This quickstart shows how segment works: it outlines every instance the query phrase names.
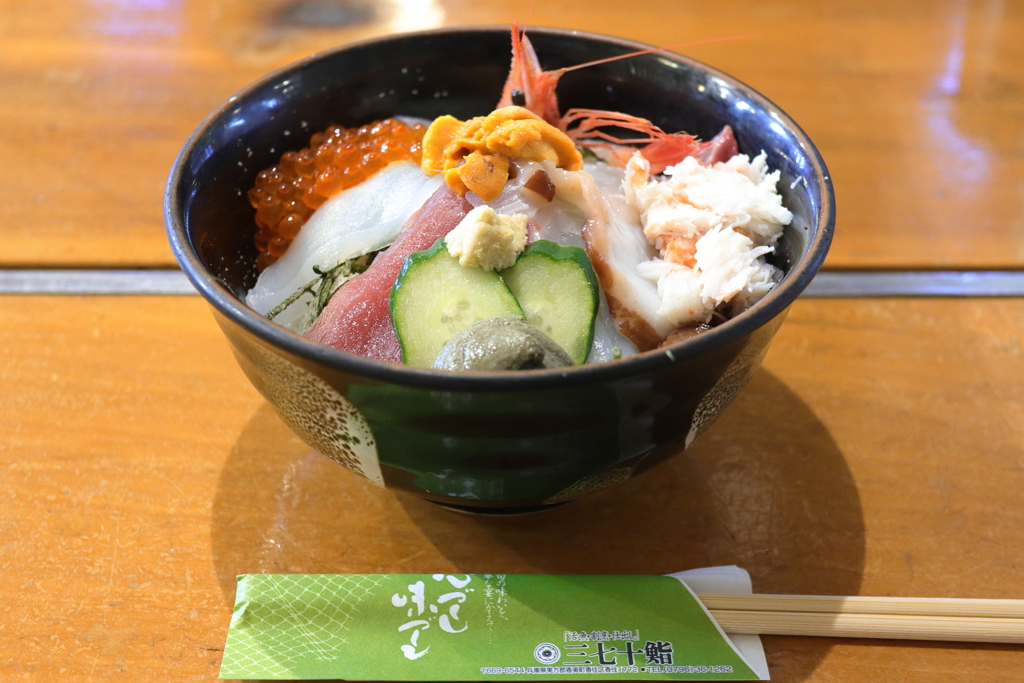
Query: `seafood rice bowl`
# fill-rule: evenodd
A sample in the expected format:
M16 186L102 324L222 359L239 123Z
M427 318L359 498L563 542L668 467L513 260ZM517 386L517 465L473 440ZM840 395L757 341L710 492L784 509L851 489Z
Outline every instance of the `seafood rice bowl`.
M606 37L514 26L511 30L466 29L391 36L312 57L260 80L215 112L186 144L168 182L167 215L171 243L183 268L211 304L246 374L306 443L377 484L402 488L443 504L487 510L516 510L559 503L633 476L692 443L753 374L790 301L805 287L825 257L834 221L831 186L820 157L798 127L770 102L733 79L685 58Z
M792 216L776 190L779 172L768 169L765 152L742 154L728 123L706 143L685 132L666 132L647 119L620 112L579 108L560 112L556 86L568 69L543 71L528 36L513 24L511 70L493 110L463 121L448 113L430 120L398 116L347 128L335 124L311 136L309 146L283 152L277 163L259 172L247 195L255 212L258 279L245 300L255 311L315 341L371 359L454 370L524 370L620 359L704 332L755 305L781 278L782 272L766 260ZM478 324L498 316L525 322L514 330ZM522 349L537 339L533 353Z

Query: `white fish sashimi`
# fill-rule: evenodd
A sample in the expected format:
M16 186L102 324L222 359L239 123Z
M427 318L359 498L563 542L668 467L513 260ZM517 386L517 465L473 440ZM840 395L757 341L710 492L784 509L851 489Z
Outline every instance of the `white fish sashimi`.
M428 178L416 163L396 161L369 179L330 198L310 217L283 257L263 271L246 298L246 303L257 312L265 315L317 277L312 267L330 268L338 263L387 246L395 239L410 216L423 205L442 183L442 176ZM308 319L308 302L310 295L306 294L273 320L301 333L312 321Z
M528 162L516 161L517 174L515 178L507 182L506 187L501 195L489 205L500 213L508 214L521 213L528 216L536 232L531 238L552 241L564 246L586 247L581 233L586 217L586 211L581 199L574 196L565 197L563 192L557 192L551 201L543 199L535 193L523 190L523 185L539 170L551 177L556 174L568 174L568 178L574 173L558 170L552 162ZM475 196L471 193L467 195L473 203Z

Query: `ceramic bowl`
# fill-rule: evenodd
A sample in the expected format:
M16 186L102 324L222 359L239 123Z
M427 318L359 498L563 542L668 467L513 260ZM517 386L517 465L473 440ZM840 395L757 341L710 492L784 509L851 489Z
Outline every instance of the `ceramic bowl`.
M254 213L245 196L259 171L275 163L284 151L308 145L308 135L332 124L357 125L396 114L432 118L445 113L464 118L488 113L498 100L510 63L509 29L484 26L390 36L319 53L260 79L217 108L189 138L172 168L164 206L170 242L181 267L210 305L244 372L288 424L308 445L376 484L410 492L447 506L484 512L524 511L565 502L635 476L690 446L745 385L759 365L789 306L812 279L826 255L834 225L834 196L826 167L811 141L788 116L759 93L723 73L680 55L656 52L566 73L557 89L562 109L581 107L622 111L648 118L665 130L684 130L708 140L726 124L732 125L742 153L767 152L769 166L782 172L778 187L795 220L785 231L772 261L786 273L782 282L752 309L695 338L625 359L567 369L496 373L451 373L371 361L314 343L269 321L244 305L242 298L255 279ZM533 28L528 32L544 68L554 69L650 47L616 38L570 31Z

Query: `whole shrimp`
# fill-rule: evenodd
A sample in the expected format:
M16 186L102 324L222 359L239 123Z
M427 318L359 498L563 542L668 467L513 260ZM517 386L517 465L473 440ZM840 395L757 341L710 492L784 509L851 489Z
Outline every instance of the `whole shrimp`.
M688 133L667 133L647 119L618 112L588 109L571 109L562 117L555 92L560 78L569 71L650 53L667 48L653 48L585 63L552 71L544 71L527 36L517 23L511 22L512 62L497 108L514 105L524 106L564 132L578 144L592 150L607 161L623 167L637 149L636 144L644 144L639 150L651 164L651 173L660 173L688 156L694 156L705 165L728 159L739 151L732 130L728 125L711 141L702 143ZM623 139L600 130L605 127L618 127L640 133L643 137ZM732 36L690 42L671 47L745 38L753 36Z

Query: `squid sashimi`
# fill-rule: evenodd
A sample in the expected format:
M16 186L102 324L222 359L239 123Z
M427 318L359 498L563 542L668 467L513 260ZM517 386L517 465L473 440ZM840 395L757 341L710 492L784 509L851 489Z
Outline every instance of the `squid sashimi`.
M342 350L372 359L400 363L402 359L402 351L391 320L389 302L392 287L407 257L414 252L427 249L437 240L454 229L472 208L469 203L446 188L440 188L410 220L408 225L391 246L377 257L366 271L350 280L338 291L307 333L308 338Z
M415 163L397 161L369 179L329 199L312 214L282 257L263 271L245 300L248 305L262 314L267 314L301 288L317 278L314 268L327 269L339 263L386 247L395 240L404 224L440 186L439 179L426 177ZM275 322L301 332L310 326L308 304L313 295L306 293L274 318Z

